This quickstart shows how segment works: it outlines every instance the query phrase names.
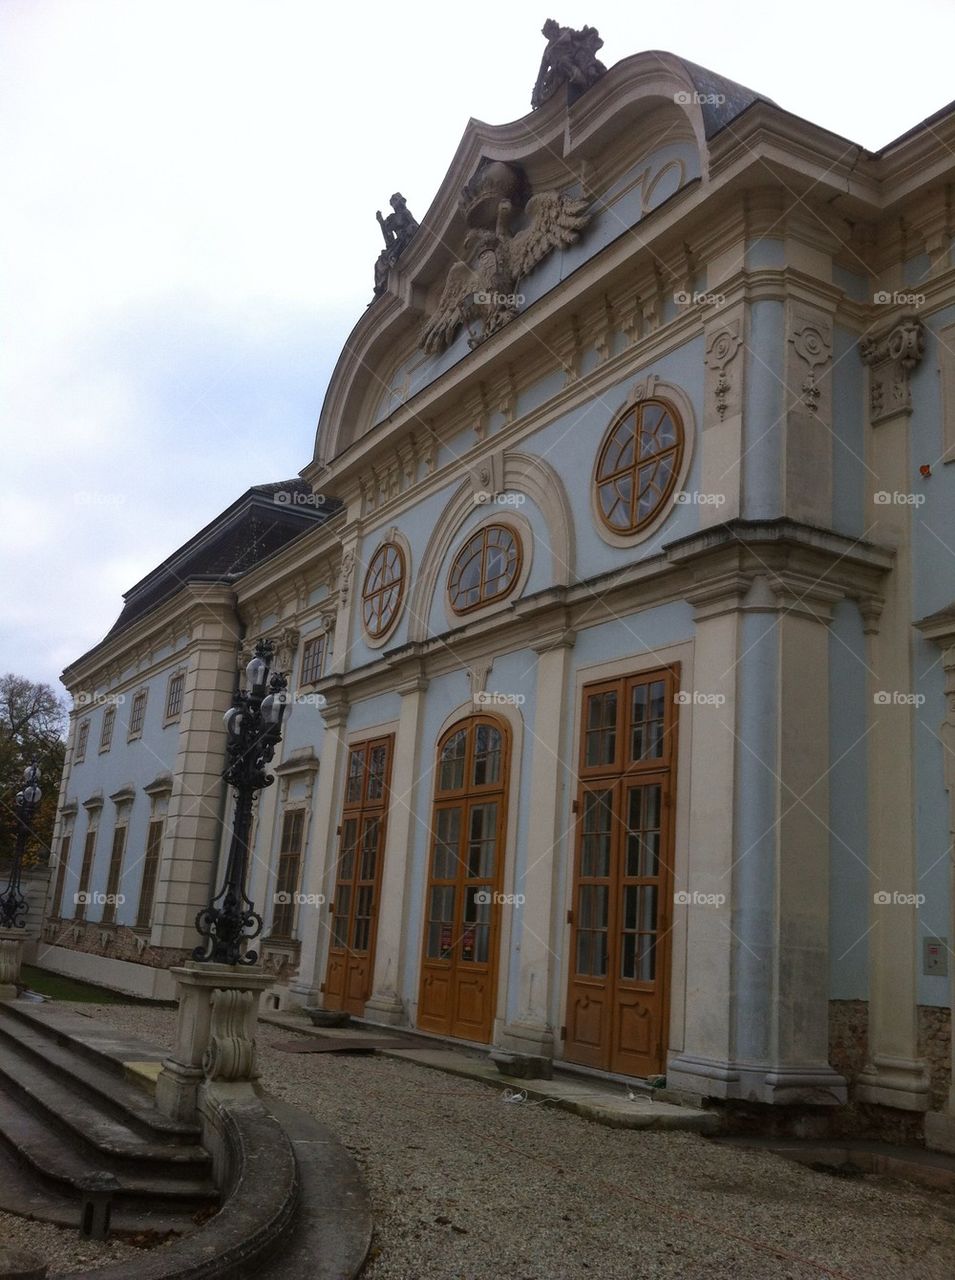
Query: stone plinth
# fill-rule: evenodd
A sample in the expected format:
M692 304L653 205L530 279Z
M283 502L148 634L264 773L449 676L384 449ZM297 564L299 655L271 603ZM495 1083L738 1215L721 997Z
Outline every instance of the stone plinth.
M23 947L26 935L23 929L11 928L0 928L0 1001L7 1001L15 999L17 995L22 959Z
M232 966L191 962L171 970L178 986L179 1008L176 1044L171 1056L165 1060L156 1085L156 1104L162 1112L176 1119L189 1121L196 1118L200 1085L207 1081L211 1088L222 1088L233 1098L253 1093L253 1082L257 1075L255 1063L255 1031L260 993L274 981L261 966Z

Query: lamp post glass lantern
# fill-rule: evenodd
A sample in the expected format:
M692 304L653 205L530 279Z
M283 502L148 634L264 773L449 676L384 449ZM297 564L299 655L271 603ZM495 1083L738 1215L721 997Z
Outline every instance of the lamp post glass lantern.
M253 807L256 792L274 783L274 776L266 772L279 742L288 708L287 678L279 673L271 673L273 650L271 642L259 641L246 670L247 689L234 692L233 704L224 716L227 732L227 765L223 777L234 790L235 802L231 840L223 888L196 917L197 932L206 940L193 950L194 960L231 965L257 963L257 951L242 951L243 946L261 933L263 922L246 892Z
M14 812L17 831L12 862L6 888L0 896L0 928L24 928L28 905L21 891L21 875L23 858L28 840L32 832L32 820L43 796L39 786L40 772L34 759L24 771L22 789L15 795Z

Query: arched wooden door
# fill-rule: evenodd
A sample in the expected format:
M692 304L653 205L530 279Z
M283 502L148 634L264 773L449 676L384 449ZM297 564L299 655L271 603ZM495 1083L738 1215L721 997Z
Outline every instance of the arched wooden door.
M675 792L677 671L675 667L586 686L583 693L579 790L575 807L577 825L565 1055L571 1062L644 1078L665 1070L672 898L673 800Z
M505 724L494 717L477 715L455 724L438 743L425 918L418 1023L425 1030L486 1044L491 1038L496 1000L501 906L499 900L505 858L506 802L511 734Z
M372 989L378 909L394 738L390 735L352 744L349 749L334 896L331 906L331 936L324 992L325 1008L345 1010L360 1016Z

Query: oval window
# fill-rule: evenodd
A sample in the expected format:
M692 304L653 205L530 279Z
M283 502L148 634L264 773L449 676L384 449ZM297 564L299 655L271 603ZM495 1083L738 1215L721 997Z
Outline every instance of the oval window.
M635 534L648 525L671 499L680 471L684 448L684 430L679 415L673 406L664 400L651 398L628 407L612 424L599 453L595 474L597 509L605 526L617 534Z
M449 575L448 590L450 607L457 614L463 614L507 595L513 587L521 567L521 543L515 531L506 525L490 524L479 530L469 538L455 558Z
M403 599L406 578L404 553L396 542L387 542L378 547L368 567L362 590L362 614L364 626L370 637L377 638L385 635L396 619Z

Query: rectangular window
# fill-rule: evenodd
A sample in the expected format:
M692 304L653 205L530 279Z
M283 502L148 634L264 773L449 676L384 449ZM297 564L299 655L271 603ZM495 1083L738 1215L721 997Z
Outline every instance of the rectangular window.
M85 919L87 900L94 856L97 831L95 827L91 827L86 832L79 884L74 899L74 918L81 921Z
M137 927L146 928L151 925L156 887L157 883L164 824L162 820L155 820L150 822L148 829L142 882L136 922Z
M169 680L165 713L165 717L167 721L178 717L181 712L183 694L184 672L177 672Z
M303 685L313 683L321 678L324 654L325 636L318 636L306 641L303 647L300 683Z
M106 901L103 907L101 919L103 923L112 923L115 919L123 859L125 848L127 828L124 824L114 828L110 861L106 889Z
M74 763L81 763L85 758L88 743L90 728L90 722L87 718L79 726L77 734L75 758Z
M130 739L141 735L143 730L147 697L147 691L143 690L136 694L133 701L128 730L128 735Z
M54 894L50 913L55 917L60 917L62 909L62 901L66 870L68 864L71 838L68 833L61 838Z
M104 714L99 749L101 753L110 750L116 713L115 706L111 705L105 708Z
M291 938L294 923L295 905L294 897L299 887L305 809L289 810L284 814L279 858L271 933L275 938Z

